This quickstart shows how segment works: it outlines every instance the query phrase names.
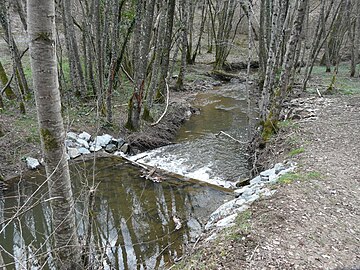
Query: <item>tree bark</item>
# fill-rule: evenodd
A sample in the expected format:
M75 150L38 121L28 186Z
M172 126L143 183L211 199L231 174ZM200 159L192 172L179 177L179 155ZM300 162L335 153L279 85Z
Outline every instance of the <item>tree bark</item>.
M27 8L30 55L30 59L33 76L33 81L42 148L43 152L47 177L50 198L52 198L50 204L52 211L52 221L54 241L54 257L58 269L81 269L81 261L80 257L81 253L77 236L75 220L74 203L68 164L65 153L65 132L61 112L61 106L60 95L58 87L58 79L56 55L55 28L55 10L54 1L42 0L28 0Z
M177 79L175 88L178 90L183 90L184 88L184 80L186 67L187 49L187 42L188 44L187 37L187 32L188 25L187 20L188 22L187 13L188 13L187 6L187 0L181 0L181 8L182 22L181 20L182 25L182 29L181 54L181 64L179 74Z
M66 45L68 52L68 57L70 68L70 72L73 90L75 91L76 95L80 97L84 97L87 93L83 72L80 59L78 45L75 32L72 14L72 0L63 0L62 3L63 20L64 30Z
M175 8L176 0L169 0L168 3L167 15L166 20L166 30L164 39L164 43L162 55L163 55L162 60L160 71L160 79L157 91L157 95L156 96L157 100L161 102L165 100L165 92L166 80L168 76L169 65L171 45L173 29L173 25L175 12Z
M279 119L282 103L287 94L291 91L290 77L293 71L295 65L294 61L296 56L296 49L298 45L299 39L301 33L305 15L306 9L307 11L308 0L299 0L297 9L290 37L287 45L279 83L273 94L273 99L270 110L267 114L265 119L266 119L263 123L263 139L266 140L270 137L268 136L273 133L273 131L277 129L277 123Z

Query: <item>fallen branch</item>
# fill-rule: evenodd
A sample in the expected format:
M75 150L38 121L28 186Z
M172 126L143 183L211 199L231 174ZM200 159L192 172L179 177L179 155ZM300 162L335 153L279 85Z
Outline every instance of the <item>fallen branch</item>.
M228 137L236 142L240 144L246 144L249 142L245 142L238 140L230 135L222 131L219 132L219 133L215 135L217 137L221 135L222 134Z
M169 87L167 82L165 78L166 88L167 96L166 101L166 105L165 109L163 113L157 121L151 124L151 126L154 126L158 124L165 115L168 109L169 101Z
M318 88L316 88L317 93L320 98L322 97L322 96Z
M148 171L149 169L148 167L138 162L134 161L123 155L121 155L121 157L133 165L139 167Z

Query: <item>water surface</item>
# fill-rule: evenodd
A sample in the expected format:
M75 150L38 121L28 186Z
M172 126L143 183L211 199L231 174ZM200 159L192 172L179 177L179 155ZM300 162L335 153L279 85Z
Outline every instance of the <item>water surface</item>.
M92 232L91 249L95 259L102 264L97 266L107 269L155 269L163 265L171 265L173 261L182 257L185 244L196 240L209 214L213 211L222 203L233 197L224 189L215 188L202 183L171 177L164 177L162 183L154 183L141 177L142 172L137 168L116 157L111 158L101 158L96 161L94 183L98 185L93 215L94 225ZM7 269L48 269L54 268L52 264L51 245L50 237L51 233L51 212L47 200L46 185L38 191L32 199L31 195L41 184L44 179L39 173L24 176L14 190L0 198L0 228L2 232L0 236L0 250ZM78 231L83 244L86 238L85 233L87 229L86 214L87 186L91 186L93 182L93 162L89 161L71 166L73 183L75 188L76 208L76 213L79 226ZM25 201L29 201L23 209L24 214L15 219L6 226L7 222ZM181 220L182 226L179 230L175 230L174 215Z

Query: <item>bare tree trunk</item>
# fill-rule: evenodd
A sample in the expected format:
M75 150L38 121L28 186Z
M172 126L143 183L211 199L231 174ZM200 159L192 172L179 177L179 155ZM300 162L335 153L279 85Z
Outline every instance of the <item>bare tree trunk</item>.
M12 33L10 19L8 12L9 12L9 8L7 0L0 0L0 22L3 29L5 33L4 38L8 45L11 55L13 63L14 74L15 82L17 82L20 96L23 97L18 101L21 102L26 98L30 97L30 90L27 83L21 60L21 56Z
M0 109L3 109L4 108L3 97L2 99L2 95L0 92ZM2 130L0 129L0 134L2 134ZM1 128L1 125L0 127Z
M234 0L225 0L223 5L220 11L219 10L218 23L219 25L217 30L215 46L215 59L214 70L222 69L225 63L231 47L229 43L230 43L229 36L230 38L230 33L233 27L233 23L232 22L234 17L234 13L236 8L236 4Z
M263 139L267 140L269 135L273 133L273 131L277 129L277 121L278 123L282 103L287 94L291 91L290 82L290 77L292 73L295 66L295 55L303 25L306 9L307 11L308 0L299 0L298 6L289 40L287 44L285 56L279 83L273 94L274 97L272 103L270 111L267 115L263 125Z
M140 126L140 116L145 83L144 80L144 71L147 67L142 66L141 54L143 43L142 27L144 14L143 15L144 10L143 8L144 0L137 0L136 7L136 17L134 34L133 55L133 60L135 69L134 72L134 89L132 97L130 98L128 112L128 120L125 126L130 130L138 130Z
M154 60L152 66L152 70L150 84L148 90L146 102L147 102L147 105L146 105L149 110L151 109L153 105L153 101L156 89L157 89L159 80L159 73L161 62L164 43L165 22L166 16L166 8L159 13L156 26L156 30L154 35L156 36L155 41L156 39L155 45L154 52L155 50Z
M27 29L26 15L22 2L20 0L15 0L14 3L15 9L17 12L23 25L25 31L27 31Z
M113 124L112 99L112 94L114 85L116 65L119 37L119 26L121 6L124 2L123 0L120 5L120 1L116 1L113 4L111 30L112 32L110 36L111 40L111 45L110 70L108 76L108 86L106 98L106 110L107 122L111 125Z
M267 63L268 55L267 57L266 38L266 26L267 28L266 21L267 21L265 16L268 13L265 7L266 7L266 0L260 0L260 20L259 25L260 23L259 32L259 74L260 82L261 86L265 80L265 78Z
M72 14L72 4L71 0L63 0L62 3L63 20L65 39L67 47L68 53L68 57L70 68L71 77L73 90L75 91L76 95L80 97L80 96L84 97L87 93L83 72L80 59L78 45L75 32Z
M31 66L33 74L33 81L42 148L43 152L48 183L49 193L51 200L53 234L54 238L54 256L58 269L81 269L81 253L76 230L74 206L69 170L65 152L65 132L61 112L61 106L60 95L58 87L55 33L55 10L54 1L42 0L28 0L27 9L28 19L30 56Z
M356 8L356 12L351 12L351 3L349 3L348 10L350 16L348 17L350 18L349 33L351 57L350 74L351 77L354 77L356 72L356 65L357 59L356 46L355 41L356 43L356 35L357 35L356 31L358 16L358 12L360 12L359 5L358 3L354 4L356 5L355 10Z
M271 28L270 43L268 50L268 53L266 65L266 70L264 78L264 82L262 92L262 97L260 105L260 110L263 121L267 116L270 103L270 98L272 90L273 77L275 76L275 60L276 40L279 39L278 33L279 33L278 29L280 26L278 25L279 21L278 18L279 14L280 2L279 0L274 0L273 4Z
M187 19L188 21L187 15L188 11L187 10L187 0L181 0L182 30L182 35L181 48L182 52L181 57L181 62L180 71L177 79L175 88L178 90L183 90L184 86L184 81L186 66L187 46L188 41L187 40L187 30L188 26Z
M160 79L159 84L157 90L156 99L161 102L164 101L165 97L165 90L166 80L168 76L169 64L171 45L173 29L174 16L175 12L175 8L176 0L168 0L168 5L166 21L166 30L164 39L164 43L162 55L163 55L162 60L160 71Z
M201 53L201 44L202 38L204 31L205 24L207 19L207 9L206 0L203 0L202 4L201 21L199 29L198 39L194 50L192 53L192 49L190 45L190 40L191 36L189 35L187 36L189 36L187 52L187 64L194 64L196 60L196 56ZM186 29L189 31L190 30L190 26ZM188 20L188 25L190 24ZM191 49L190 51L188 50Z

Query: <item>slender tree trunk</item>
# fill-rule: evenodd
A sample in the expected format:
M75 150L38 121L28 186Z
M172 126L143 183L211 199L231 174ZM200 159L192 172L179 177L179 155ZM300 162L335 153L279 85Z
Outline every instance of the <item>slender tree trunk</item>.
M27 31L27 29L26 15L22 2L20 0L15 0L14 3L15 8L18 14L23 25L24 30Z
M107 122L112 125L113 123L112 100L112 96L114 85L115 78L116 62L118 49L119 33L119 26L121 6L120 1L116 0L113 4L111 30L112 30L111 37L111 49L110 66L110 70L108 76L108 86L106 98L106 110Z
M52 221L54 241L54 256L58 269L81 269L80 249L76 230L74 205L68 164L65 153L65 132L61 112L61 104L58 86L55 33L55 8L54 1L42 0L28 0L27 9L28 19L30 56L31 66L33 74L33 81L42 148L43 152L47 177L52 214Z
M10 19L8 12L9 12L8 8L9 9L7 0L0 0L0 22L3 29L5 33L4 38L7 43L8 44L12 59L15 79L15 82L17 82L19 90L19 94L22 98L18 102L23 103L23 99L30 97L30 90L27 83L21 60L21 56L12 33Z
M83 72L80 59L78 45L75 32L72 14L72 0L63 0L62 3L63 20L65 39L67 46L68 54L68 58L70 66L71 77L73 90L75 91L76 95L80 97L80 96L84 97L87 93Z
M259 41L259 76L261 84L262 85L265 79L266 68L267 66L267 59L268 59L267 55L266 42L265 44L266 39L265 35L267 34L265 33L266 27L266 20L265 16L267 13L265 8L266 6L265 4L266 0L260 0L260 14Z
M264 82L262 92L262 97L260 105L260 110L263 121L267 117L270 103L270 97L272 92L272 88L273 78L275 75L275 59L276 41L279 37L277 34L279 33L278 29L279 25L278 26L279 19L278 21L280 2L279 0L274 0L273 5L272 19L271 26L270 45L268 49L268 55L266 65L266 70L264 78Z
M272 104L263 126L263 139L267 140L269 135L275 130L277 129L277 123L279 119L281 108L282 103L287 94L291 91L290 82L290 77L292 73L295 66L296 49L298 45L308 3L308 0L299 0L297 9L290 37L287 46L279 82L278 86L274 91Z
M159 73L161 62L164 43L165 22L166 16L166 11L162 10L158 16L159 16L156 30L154 35L156 36L155 48L154 49L155 53L154 57L154 61L152 65L152 69L151 78L146 100L147 104L147 107L150 111L151 107L152 109L155 92L158 86L159 78Z
M356 46L355 41L356 43L356 34L357 36L356 29L358 17L358 13L354 13L352 12L351 11L351 3L349 3L349 10L348 10L350 17L349 15L350 20L349 31L350 47L351 55L350 75L350 76L354 78L356 71L356 65L357 59ZM357 12L359 12L360 11L358 8L359 4L355 4L356 6L355 8Z
M168 76L169 66L170 54L172 37L173 29L173 25L175 12L175 8L176 0L169 0L168 5L166 21L166 30L164 40L163 52L161 53L163 54L161 66L160 71L160 79L157 91L156 99L160 101L164 101L165 97L165 92L166 80Z
M187 30L188 26L187 21L187 12L188 14L187 7L187 0L181 0L181 4L182 26L182 34L181 51L182 49L181 56L181 63L180 70L176 83L176 89L179 90L183 90L184 86L184 81L186 66L187 46Z

